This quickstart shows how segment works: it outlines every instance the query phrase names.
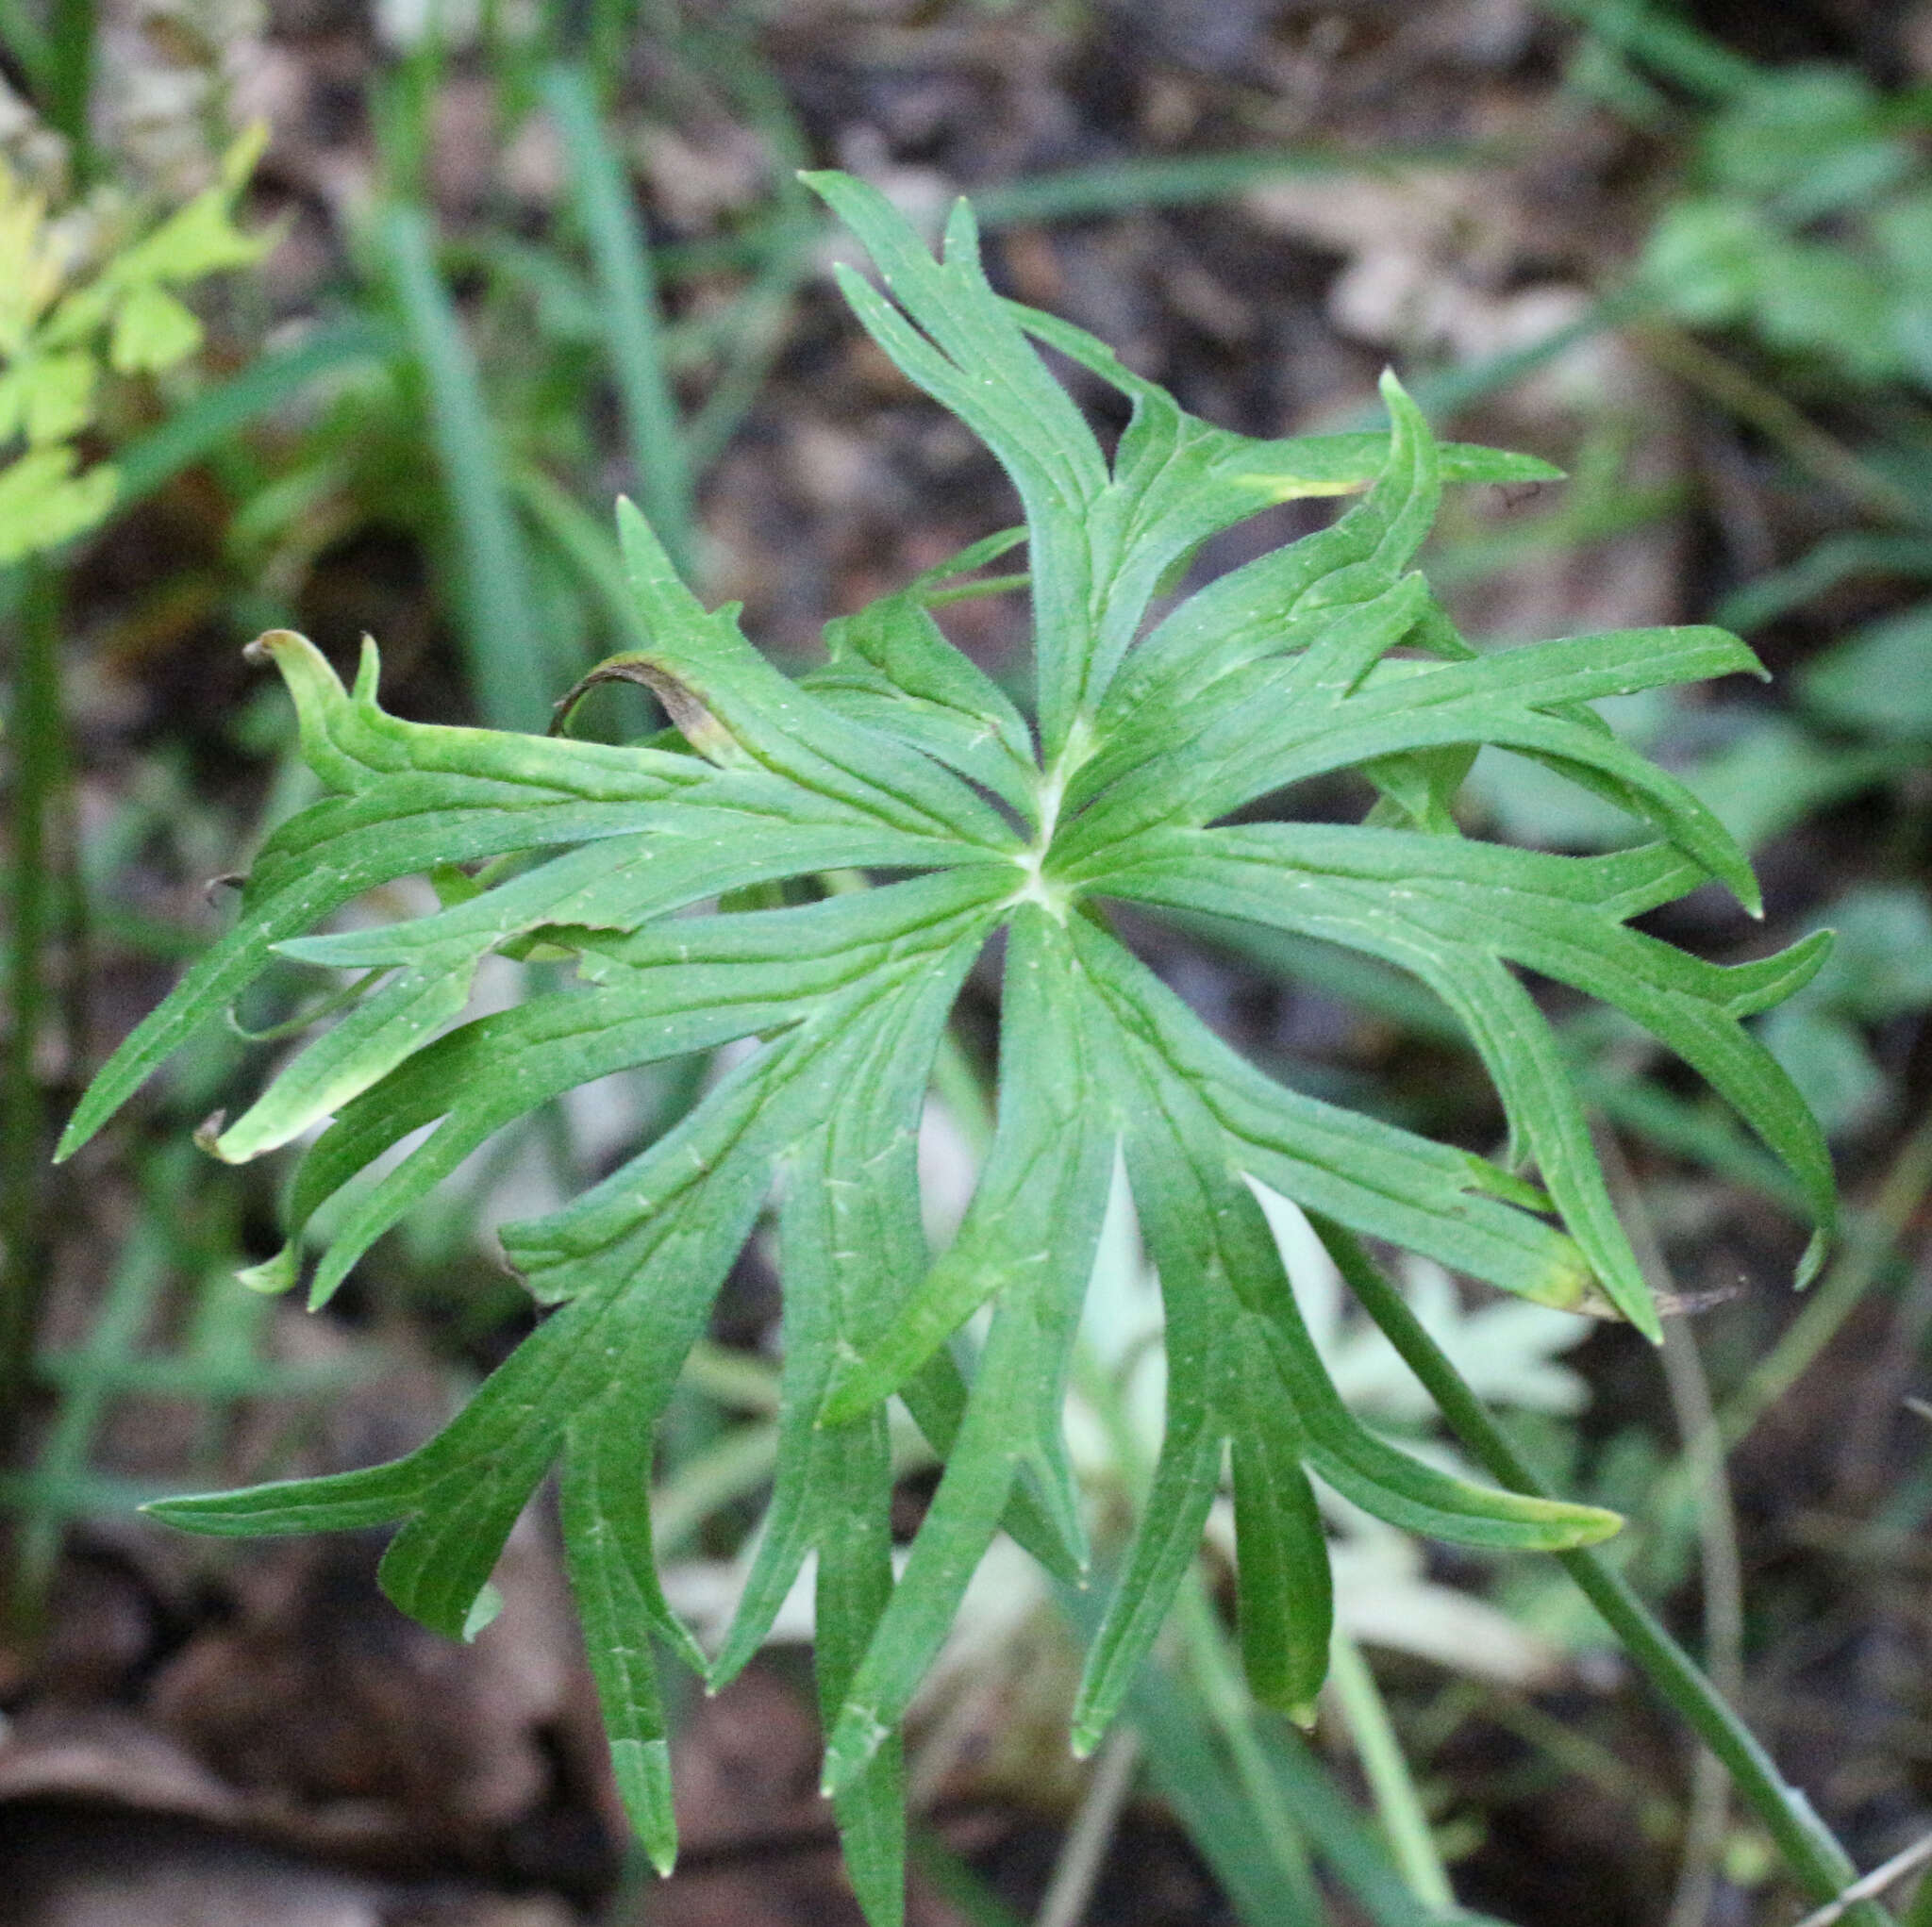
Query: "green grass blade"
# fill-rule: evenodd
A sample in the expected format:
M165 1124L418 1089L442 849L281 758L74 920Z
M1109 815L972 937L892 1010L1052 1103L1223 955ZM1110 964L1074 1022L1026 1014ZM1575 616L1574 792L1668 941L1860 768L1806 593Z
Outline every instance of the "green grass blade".
M1271 180L1313 176L1345 178L1359 172L1359 160L1343 153L1311 145L1256 149L1178 157L1122 158L1092 166L1054 171L975 191L973 201L982 227L1045 224L1130 213L1151 208L1188 207L1227 199ZM1452 165L1462 151L1437 146L1417 151L1432 165ZM1385 150L1377 164L1391 164Z
M290 347L266 352L238 374L198 395L117 452L114 460L118 482L113 505L118 511L148 497L177 474L220 448L251 424L287 405L319 379L380 361L394 354L398 345L391 331L363 318L323 326Z
M622 164L606 134L588 77L575 66L557 65L544 72L539 89L563 141L571 170L576 206L590 245L601 303L605 341L617 380L633 466L644 511L680 571L689 574L694 567L692 479L675 397L664 358L663 325L650 254Z
M593 515L542 471L524 464L513 471L509 480L517 501L540 530L549 538L592 600L601 607L612 630L631 648L643 647L649 640L625 572L617 541L603 520Z
M1320 1909L1307 1905L1299 1885L1283 1879L1276 1854L1283 1843L1272 1842L1241 1781L1217 1748L1207 1714L1165 1668L1144 1668L1129 1702L1130 1713L1145 1742L1148 1774L1226 1892L1243 1927L1324 1927Z
M75 174L85 182L95 173L91 108L95 80L97 19L95 0L50 0L42 69L44 91L43 107L48 124L67 141Z
M407 337L427 386L431 440L452 512L467 664L479 710L491 725L508 730L541 731L549 719L554 668L539 623L523 538L511 508L496 433L489 416L475 357L436 266L430 218L417 207L393 206L383 212L375 228L376 246L398 302Z
M823 228L819 223L800 216L779 226L771 238L765 258L753 280L724 316L723 365L708 394L691 419L685 437L690 466L694 474L703 474L723 454L752 407L790 335L789 325L796 297L819 256Z
M46 96L53 56L46 29L23 0L0 0L0 42L16 62L27 83L29 92L38 98Z

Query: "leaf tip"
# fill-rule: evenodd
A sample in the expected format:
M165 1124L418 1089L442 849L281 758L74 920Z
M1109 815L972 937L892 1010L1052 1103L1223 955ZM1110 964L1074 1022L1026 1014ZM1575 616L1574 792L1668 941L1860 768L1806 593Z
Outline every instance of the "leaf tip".
M1824 1265L1829 1250L1830 1235L1827 1227L1822 1226L1813 1232L1794 1271L1793 1288L1800 1291L1807 1289L1814 1281Z
M499 1588L486 1581L476 1594L466 1612L461 1630L463 1643L473 1643L500 1615L504 1606L504 1598Z
M361 639L353 694L357 703L372 709L376 707L380 671L379 648L373 636L365 632Z
M677 1838L672 1787L668 1742L661 1738L641 1739L628 1736L610 1740L611 1763L623 1803L655 1872L666 1878L674 1871L677 1855Z
M1407 418L1418 424L1423 420L1421 411L1391 366L1385 366L1377 381L1378 391L1393 421L1399 423Z
M295 1245L291 1240L267 1260L255 1265L239 1269L234 1274L238 1282L250 1290L265 1296L278 1296L291 1289L298 1280L299 1262Z
M308 646L307 640L296 632L283 627L265 631L244 645L242 653L245 661L256 666L278 665L283 657Z
M331 1301L346 1277L349 1267L344 1263L331 1263L326 1258L317 1271L311 1283L305 1308L311 1313L324 1309Z
M141 1515L175 1529L192 1532L207 1532L208 1528L204 1521L200 1508L201 1501L192 1497L176 1497L152 1500L142 1503L137 1509Z
M1571 1547L1583 1547L1600 1543L1621 1532L1625 1522L1622 1515L1608 1509L1595 1506L1576 1505L1569 1509L1578 1516L1574 1537L1569 1542Z

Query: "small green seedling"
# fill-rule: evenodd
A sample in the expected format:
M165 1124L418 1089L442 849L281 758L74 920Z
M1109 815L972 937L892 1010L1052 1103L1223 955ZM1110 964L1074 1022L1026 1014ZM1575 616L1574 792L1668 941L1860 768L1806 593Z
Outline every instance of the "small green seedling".
M401 1525L381 1569L390 1597L432 1628L463 1636L516 1515L559 1460L564 1546L625 1801L658 1866L675 1850L654 1640L720 1685L752 1655L806 1559L814 1554L825 1776L860 1899L879 1927L903 1912L902 1718L984 1551L1002 1526L1064 1579L1085 1569L1084 1525L1061 1432L1071 1347L1118 1164L1164 1291L1170 1392L1155 1488L1090 1653L1074 1719L1082 1749L1108 1727L1161 1625L1231 1460L1242 1653L1262 1701L1305 1714L1329 1653L1329 1572L1309 1475L1401 1527L1472 1546L1574 1549L1615 1530L1606 1511L1479 1487L1417 1461L1362 1427L1335 1393L1298 1310L1256 1188L1536 1302L1610 1309L1655 1337L1657 1314L1618 1222L1553 1033L1512 964L1611 1003L1704 1074L1789 1167L1822 1228L1834 1201L1824 1144L1787 1077L1739 1023L1807 980L1826 940L1721 969L1630 929L1628 921L1716 877L1756 909L1743 855L1694 796L1617 740L1588 706L1636 689L1757 668L1742 643L1712 628L1654 628L1478 655L1411 569L1445 480L1547 475L1524 458L1438 444L1392 378L1391 435L1258 442L1196 421L1082 331L994 294L963 202L937 260L876 191L840 174L808 177L870 248L891 295L842 271L844 292L883 351L992 448L1019 490L1026 524L829 628L825 668L791 681L685 588L635 508L618 514L646 648L604 666L656 691L679 739L638 748L403 723L379 709L373 645L350 693L299 636L260 640L295 696L306 758L331 793L277 830L249 876L239 923L113 1055L67 1129L75 1152L195 1026L220 1012L275 955L362 972L354 1002L209 1148L241 1162L320 1130L295 1172L288 1245L251 1282L292 1286L308 1221L353 1179L309 1287L320 1304L386 1228L497 1130L574 1087L632 1066L749 1041L684 1121L560 1211L503 1228L504 1250L549 1314L436 1439L391 1466L156 1505L176 1525L226 1535ZM1418 975L1468 1024L1514 1128L1510 1169L1279 1086L1218 1040L1112 932L1117 902L1244 919L1361 950ZM784 1303L783 1451L736 1624L708 1657L666 1606L655 1567L648 1500L652 1434L724 1277L775 1191ZM996 935L1005 940L995 1136L958 1238L935 1258L923 1235L914 1140L950 1010L967 972ZM1449 804L1482 743L1541 760L1651 825L1653 841L1575 859L1465 839ZM928 606L1024 536L1038 660L1033 721L942 637ZM1170 604L1162 590L1204 540L1284 498L1361 488L1369 494L1331 526ZM904 1400L946 1466L895 1581L886 1400ZM462 1022L478 962L538 943L575 958L575 982ZM1342 769L1365 772L1382 798L1358 825L1252 819L1264 798ZM376 930L301 935L374 885L422 872L441 878L443 907ZM1118 388L1134 410L1110 461L1031 344L1038 341ZM960 1327L991 1304L983 1344L969 1355Z

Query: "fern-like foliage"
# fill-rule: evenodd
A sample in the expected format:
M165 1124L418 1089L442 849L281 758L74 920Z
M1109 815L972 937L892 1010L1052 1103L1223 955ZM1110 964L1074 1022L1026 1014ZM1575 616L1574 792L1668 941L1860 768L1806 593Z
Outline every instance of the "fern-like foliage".
M94 260L78 257L75 234L51 218L44 195L24 183L0 157L0 566L59 544L99 523L113 507L120 476L107 462L83 467L83 439L96 424L106 375L155 374L186 360L203 342L201 324L176 292L220 271L254 265L280 238L275 227L250 235L234 225L234 209L268 138L259 125L237 140L222 158L217 180L139 237L125 231L127 216L95 204Z
M1476 655L1410 568L1446 475L1498 479L1547 472L1520 458L1438 445L1391 379L1392 435L1260 443L1193 420L1081 331L997 297L982 274L970 209L956 209L940 261L870 188L832 174L811 183L867 242L891 297L847 272L844 291L884 352L993 449L1023 498L1037 641L1035 723L939 632L928 602L1019 537L1000 538L830 629L828 667L791 681L683 586L636 510L618 511L646 648L605 666L658 691L682 740L634 748L402 723L379 709L373 646L351 693L298 636L262 638L298 704L305 756L331 793L278 830L250 874L240 922L108 1063L66 1134L75 1150L187 1034L279 955L364 973L349 1006L211 1146L239 1162L323 1129L295 1174L288 1247L254 1282L288 1286L317 1208L412 1135L435 1127L344 1201L310 1284L320 1304L385 1229L495 1131L577 1085L629 1067L751 1040L682 1122L562 1210L504 1229L504 1248L549 1315L435 1440L391 1466L156 1506L175 1524L225 1535L401 1524L382 1567L395 1603L450 1635L469 1630L515 1516L559 1463L565 1551L628 1807L660 1866L675 1851L654 1638L718 1684L744 1664L813 1553L826 1780L869 1917L901 1918L900 1722L981 1554L1002 1526L1069 1579L1087 1558L1060 1422L1072 1343L1108 1192L1121 1160L1164 1294L1171 1390L1155 1490L1086 1667L1075 1742L1095 1742L1157 1634L1231 1459L1243 1655L1259 1696L1305 1710L1328 1653L1329 1574L1309 1474L1402 1527L1474 1546L1569 1548L1612 1532L1612 1514L1476 1487L1420 1463L1363 1428L1339 1399L1304 1325L1254 1187L1537 1302L1605 1302L1654 1336L1657 1314L1615 1218L1553 1035L1512 965L1615 1005L1705 1075L1793 1171L1823 1226L1833 1202L1825 1148L1786 1077L1739 1023L1806 979L1824 939L1751 965L1717 969L1628 928L1630 919L1714 877L1755 903L1743 856L1688 790L1618 742L1588 707L1593 699L1757 666L1736 639L1707 627L1653 629ZM1242 918L1365 950L1421 976L1467 1022L1538 1180L1281 1087L1223 1045L1109 931L1109 900ZM775 1189L784 1292L783 1452L737 1623L708 1660L666 1607L654 1567L647 1488L653 1430L720 1285ZM957 1239L934 1259L922 1232L914 1138L951 1005L968 969L997 932L1006 939L995 1137ZM1465 840L1447 803L1480 743L1542 759L1654 826L1655 840L1609 856L1569 858ZM1362 486L1374 489L1327 530L1248 564L1170 609L1154 598L1201 540L1279 499ZM908 1404L946 1470L895 1584L885 1401ZM1363 769L1384 799L1361 826L1222 821L1300 779ZM574 983L460 1022L478 961L539 942L575 958ZM302 935L372 885L416 872L439 877L443 907L377 930ZM1130 397L1134 413L1110 462L1031 342L1081 362ZM793 901L679 914L791 879ZM954 1335L990 1302L985 1343L962 1366Z

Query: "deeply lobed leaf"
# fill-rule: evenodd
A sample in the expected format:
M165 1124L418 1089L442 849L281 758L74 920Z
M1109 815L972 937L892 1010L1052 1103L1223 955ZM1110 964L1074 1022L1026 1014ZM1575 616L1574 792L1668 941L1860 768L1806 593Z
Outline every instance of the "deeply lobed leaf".
M1531 1300L1615 1309L1654 1336L1657 1316L1606 1192L1563 1056L1517 969L1566 983L1620 1009L1706 1077L1790 1169L1821 1226L1833 1208L1824 1146L1789 1081L1740 1022L1805 981L1824 943L1722 970L1629 929L1630 920L1716 877L1755 904L1743 857L1692 796L1618 742L1588 706L1599 696L1756 666L1717 630L1652 630L1481 655L1460 638L1412 566L1446 477L1533 473L1519 458L1441 448L1392 381L1387 439L1257 442L1196 420L1082 332L994 294L962 207L938 262L877 193L840 175L810 178L869 245L891 297L847 274L858 316L904 371L983 435L1021 495L1037 649L1034 721L946 640L931 610L1018 540L1004 534L829 629L826 667L790 681L685 588L636 510L618 512L643 645L596 671L650 687L690 753L408 724L379 709L373 646L350 692L299 637L262 639L295 695L306 757L332 793L278 829L253 867L237 924L113 1055L67 1129L66 1155L275 955L365 974L349 1005L213 1142L223 1157L250 1158L315 1130L291 1192L290 1244L253 1282L293 1284L310 1219L342 1191L312 1286L325 1298L388 1227L495 1132L593 1078L734 1042L741 1055L677 1124L559 1211L503 1230L504 1250L549 1315L441 1435L394 1465L158 1506L175 1523L220 1534L401 1524L382 1567L391 1596L431 1626L463 1634L517 1511L560 1461L564 1540L625 1802L660 1867L675 1851L655 1640L718 1682L751 1656L808 1559L814 1559L826 1779L867 1915L888 1927L901 1911L900 1725L983 1552L1002 1527L1068 1579L1086 1562L1084 1518L1060 1428L1081 1302L1116 1171L1123 1169L1166 1306L1169 1413L1152 1493L1088 1659L1074 1740L1091 1746L1134 1682L1231 1468L1242 1650L1257 1694L1300 1716L1324 1672L1332 1603L1311 1476L1402 1526L1475 1547L1571 1548L1615 1529L1609 1513L1475 1487L1412 1458L1360 1425L1335 1391L1306 1328L1255 1187ZM1489 1068L1534 1178L1281 1086L1219 1041L1111 933L1108 900L1235 919L1354 949L1415 974L1464 1022ZM708 1658L670 1613L655 1573L646 1444L724 1277L774 1196L785 1297L778 1474L734 1626ZM950 1007L975 957L1004 933L996 1130L972 1206L947 1250L926 1248L915 1138ZM1658 839L1617 856L1577 859L1467 841L1455 823L1455 787L1481 743L1533 756L1623 806ZM1374 484L1333 526L1165 605L1165 586L1204 538L1289 495L1345 491ZM895 1582L885 1400L908 1404L946 1468ZM1367 823L1224 822L1304 778L1358 766L1382 795ZM422 872L441 878L442 907L375 929L303 935L374 885ZM477 965L540 944L574 962L513 1008L464 1019ZM1110 459L1033 348L1037 340L1123 391L1134 413ZM991 1305L976 1349L959 1333Z

